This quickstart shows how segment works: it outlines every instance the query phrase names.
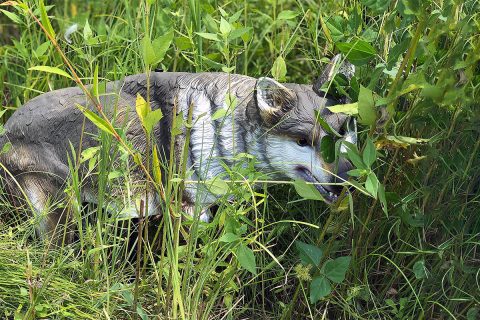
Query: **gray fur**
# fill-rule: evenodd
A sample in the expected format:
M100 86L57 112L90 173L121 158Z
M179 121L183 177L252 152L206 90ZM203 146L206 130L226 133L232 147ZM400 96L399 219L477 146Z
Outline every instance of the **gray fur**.
M174 104L179 115L181 111L186 120L189 106L193 106L193 124L187 165L193 170L192 179L200 181L212 179L224 173L221 161L230 166L232 157L240 152L254 155L259 163L259 168L282 178L290 178L292 174L280 172L270 156L268 146L272 136L293 139L307 137L317 149L320 138L326 134L316 123L314 110L320 110L320 114L335 130L339 130L347 118L345 115L333 114L323 107L337 103L314 94L311 86L294 84L281 85L270 79L264 78L260 80L246 76L221 73L162 73L152 72L149 77L151 109L161 108L164 116L154 131L154 137L161 155L169 155ZM69 176L67 157L70 152L70 142L76 150L96 146L98 130L94 124L86 120L81 147L80 139L84 117L77 104L96 110L79 88L67 88L47 93L33 99L17 110L7 122L1 142L11 141L12 147L8 153L0 155L0 160L18 182L8 179L10 189L18 189L16 183L23 189L38 214L46 204L47 199L62 199L63 187ZM115 119L118 126L128 123L126 136L140 152L145 152L145 138L134 108L137 94L147 97L147 75L141 74L127 77L122 81L109 83L105 95L101 96L100 101L107 115ZM200 202L205 209L216 200L216 196L211 194L203 185L188 185L184 197L185 204ZM237 105L232 115L213 121L212 117L219 108L226 108L225 101L228 93L236 97ZM39 232L51 232L62 218L54 214L40 219ZM176 137L174 153L178 162L184 142L184 133ZM85 199L89 198L87 194L97 187L91 178L84 187ZM155 213L159 198L152 194L151 213ZM259 108L259 100L268 102L267 111ZM275 86L269 89L265 84Z

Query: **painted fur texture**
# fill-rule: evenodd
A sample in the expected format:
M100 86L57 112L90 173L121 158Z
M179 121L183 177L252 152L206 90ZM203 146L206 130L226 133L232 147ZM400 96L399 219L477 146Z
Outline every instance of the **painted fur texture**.
M335 201L340 188L324 184L343 181L351 165L341 157L338 163L327 163L320 157L320 140L327 134L317 123L315 110L334 129L344 135L342 139L355 143L357 134L348 115L332 113L324 107L340 103L326 96L319 89L324 82L331 80L335 72L336 57L314 85L282 84L268 78L257 79L245 76L222 73L182 73L152 72L149 76L151 109L162 109L164 117L154 129L154 138L161 155L169 155L173 110L187 118L189 107L193 108L193 125L190 138L187 167L194 172L190 180L201 181L212 179L224 173L223 163L228 166L232 166L232 158L239 153L249 153L257 159L257 169L267 173L274 179L303 179L309 182L322 183L316 187L328 202ZM65 222L64 213L60 209L45 215L46 204L53 199L61 199L64 195L65 182L69 177L68 156L71 152L71 144L75 150L90 148L97 145L98 128L84 117L77 105L81 105L94 110L91 103L79 88L67 88L46 93L34 98L16 111L5 125L5 133L0 138L0 146L8 142L13 145L7 153L0 155L0 161L9 173L4 172L10 191L20 197L27 197L34 208L38 223L37 232L42 236L51 233L59 223ZM145 98L147 94L147 75L142 74L127 77L122 81L109 83L105 94L99 99L107 115L115 119L117 124L126 124L126 137L139 152L145 152L146 141L135 110L135 102L138 94ZM187 186L183 198L187 208L196 202L206 209L218 199L204 185L195 183ZM95 202L96 180L91 176L82 188L82 201ZM212 121L212 116L222 108L229 110L228 95L237 99L233 114ZM149 198L149 214L158 214L159 197L153 193ZM174 153L178 159L185 140L184 133L175 137ZM132 205L125 214L131 216L137 216L136 206ZM134 177L140 181L144 178L136 172ZM207 211L200 218L208 220Z

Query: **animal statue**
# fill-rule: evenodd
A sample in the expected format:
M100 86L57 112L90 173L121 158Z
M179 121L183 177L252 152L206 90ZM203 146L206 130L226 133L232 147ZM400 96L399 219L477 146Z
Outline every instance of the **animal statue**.
M337 71L351 77L354 71L353 66L345 62L340 66L341 57L336 55L313 85L281 83L266 77L258 79L242 75L222 73L151 72L148 80L146 74L128 76L124 80L107 83L105 94L98 96L104 112L118 123L127 123L124 136L143 154L146 149L146 138L135 108L137 95L147 98L147 91L152 110L161 109L163 117L153 129L153 138L161 155L169 155L171 146L177 162L185 140L185 131L175 136L175 143L171 143L172 120L181 113L186 121L191 107L191 126L186 167L192 171L191 181L205 181L223 174L236 154L246 153L256 157L256 169L266 173L273 179L300 179L314 184L326 202L334 202L342 188L328 184L344 181L351 164L341 156L337 163L326 163L320 153L320 140L329 133L320 126L316 117L320 116L333 129L342 135L340 139L356 143L356 129L351 117L340 113L332 113L325 107L341 103L321 90L322 86L332 80ZM28 199L36 217L38 234L44 237L53 233L58 224L65 222L65 213L60 209L45 213L48 201L64 197L65 184L70 175L68 160L72 150L84 150L98 145L98 127L84 116L79 105L94 111L95 107L80 88L72 87L44 93L21 106L6 122L4 133L0 138L0 148L9 141L12 147L0 157L9 192ZM183 197L185 211L189 212L196 203L208 209L219 197L199 182L186 185ZM95 202L96 182L94 174L82 185L82 201ZM152 191L148 198L148 215L157 214L160 201L159 195ZM212 119L217 110L230 108L227 97L236 99L236 106L228 116ZM124 215L138 217L138 206L132 205ZM203 210L201 220L208 220L208 210ZM146 179L139 171L133 175L139 180ZM139 192L138 197L145 197L145 192Z

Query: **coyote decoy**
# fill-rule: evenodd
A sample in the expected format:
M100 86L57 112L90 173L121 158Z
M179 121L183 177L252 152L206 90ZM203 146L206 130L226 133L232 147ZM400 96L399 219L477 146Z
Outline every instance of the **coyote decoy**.
M154 129L154 139L161 154L168 155L170 151L173 110L186 117L192 107L192 122L187 167L194 172L190 180L205 181L220 175L225 171L220 162L230 166L232 157L239 153L249 153L257 159L257 169L279 179L301 179L314 183L327 202L335 201L340 189L327 183L341 182L352 165L341 156L337 163L328 163L322 159L319 151L321 138L328 134L319 126L316 116L320 116L335 130L343 135L341 139L356 143L356 130L351 118L343 114L333 113L324 107L340 103L320 90L323 84L331 81L336 72L342 72L349 78L354 72L353 66L345 62L339 68L340 56L336 56L313 85L283 84L266 77L257 79L241 75L221 73L184 73L152 72L149 76L150 87L147 91L147 76L143 74L126 77L123 81L107 83L106 94L100 96L100 102L106 114L112 117L115 109L115 121L120 122L127 120L126 136L137 150L144 151L146 140L135 110L135 102L138 94L145 98L148 91L152 109L161 108L164 116ZM41 235L50 234L62 219L62 212L58 210L42 216L48 200L62 198L65 182L69 177L68 157L72 150L71 145L76 151L98 145L98 128L88 120L84 123L84 116L78 105L95 110L80 88L66 88L42 94L23 105L12 115L5 125L5 133L0 138L0 147L9 141L12 145L10 150L0 156L0 161L9 172L4 174L10 191L27 197L38 217L37 231ZM203 208L207 208L216 201L217 197L201 184L187 184L183 199L187 207L199 202ZM229 109L226 99L227 93L236 98L237 104L232 115L212 120L212 115L221 108ZM96 180L90 177L82 188L82 201L95 201ZM150 194L147 215L158 213L159 196L155 194ZM183 134L175 137L174 153L178 158L182 147ZM135 216L137 211L133 205L128 215ZM205 212L200 218L208 219Z

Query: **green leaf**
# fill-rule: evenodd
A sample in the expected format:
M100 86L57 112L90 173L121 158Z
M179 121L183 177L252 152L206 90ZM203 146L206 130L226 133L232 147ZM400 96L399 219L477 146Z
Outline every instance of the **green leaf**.
M255 275L257 274L256 269L256 263L255 256L252 250L242 243L236 250L236 256L242 268L243 268Z
M156 61L156 57L155 50L149 37L144 37L140 42L143 59L146 65L151 65Z
M88 20L87 19L83 30L83 37L85 41L89 41L92 37L93 39L93 33L88 22Z
M354 177L361 177L368 173L368 171L363 169L355 169L348 171L347 174Z
M419 260L418 262L417 260L413 266L413 271L415 275L416 279L424 279L427 275L425 265L425 261L423 260Z
M241 238L236 234L229 232L228 232L223 235L219 239L220 242L229 243L233 242Z
M87 118L101 130L105 132L114 136L116 136L116 133L106 120L98 116L97 114L90 110L82 106L77 104L77 106Z
M356 145L353 144L343 140L342 144L346 147L348 159L350 160L357 169L361 169L365 170L368 169L365 164L364 164L362 159L356 146Z
M329 134L334 135L338 137L343 137L335 130L325 121L321 115L319 110L314 110L314 112L316 120L320 125L325 132Z
M332 290L331 285L329 281L325 276L321 275L316 277L315 277L312 281L310 285L310 302L313 304L320 300L322 298L329 295L330 294Z
M351 259L349 255L344 257L340 257L333 260L327 261L323 267L323 274L330 280L335 283L341 283L344 279L349 266Z
M287 72L285 60L280 56L278 56L274 62L274 63L271 70L272 75L276 80L281 81L285 80L285 77Z
M340 52L344 54L349 61L356 66L360 66L365 64L369 62L376 55L376 51L374 47L367 42L363 40L358 39L353 41L349 43L345 43L337 42L336 45Z
M279 13L276 19L279 20L290 20L295 18L300 14L294 11L288 10L284 10Z
M211 180L208 180L205 182L209 191L213 194L216 195L224 195L229 191L229 187L226 181L218 177Z
M391 2L391 0L361 0L360 2L365 6L370 9L371 9L373 13L378 15L381 14L385 13L388 9Z
M250 27L240 27L242 28L238 28L230 32L228 36L228 40L231 41L243 36L249 33L252 28Z
M364 165L365 163L367 167L370 168L372 164L376 161L376 150L375 146L370 138L367 138L365 148L363 152L363 159Z
M322 249L316 246L309 244L296 240L295 243L296 248L299 253L299 256L303 265L308 266L306 265L311 265L318 268L319 265L321 261L323 254L323 253Z
M144 123L145 129L148 135L150 135L153 130L153 129L159 122L163 117L163 114L160 108L155 110L151 111L150 110L144 120Z
M142 125L144 126L145 119L150 110L150 109L147 103L143 97L139 94L137 94L136 103L136 112Z
M151 110L150 106L144 99L140 94L137 94L136 105L136 111L140 121L142 125L145 129L147 135L150 135L155 125L162 119L163 115L161 109Z
M378 198L380 201L382 209L387 216L388 216L388 210L386 197L385 190L383 184L379 183L378 188Z
M379 182L375 174L376 173L370 172L368 176L367 177L365 184L365 188L369 193L372 197L377 198L377 195L379 186Z
M468 311L466 315L467 320L478 320L480 313L480 309L476 307L471 307Z
M46 41L37 47L37 49L35 49L34 54L37 58L42 57L46 52L50 46L50 41Z
M155 52L155 58L153 64L157 64L162 62L173 40L174 36L174 32L171 28L168 32L161 36L156 38L152 43L153 48Z
M196 34L205 39L216 41L221 41L221 40L217 34L211 33L196 32Z
M320 193L315 186L315 185L311 184L307 184L306 181L302 180L295 180L294 182L294 186L296 191L302 198L312 200L317 200L324 201L324 199Z
M223 108L219 108L212 116L211 118L213 121L224 117L228 114L227 110Z
M359 123L366 125L374 125L376 121L377 117L374 100L372 91L360 85L360 89L358 99Z
M15 23L19 24L23 24L23 22L20 18L19 16L12 12L7 11L2 9L0 9L1 12L3 13L11 20Z
M12 143L10 142L6 142L3 146L0 152L0 154L4 154L8 152L11 148L12 147Z
M331 112L336 113L343 113L349 115L354 115L358 114L358 102L354 102L356 103L344 104L336 105L327 107Z
M227 21L222 17L220 22L220 26L219 30L221 34L225 37L227 37L230 32L232 31L232 27L228 21Z
M41 21L48 34L53 38L57 37L56 36L47 13L46 6L45 8L44 0L39 0L39 6L41 18Z
M68 73L63 70L56 67L46 66L35 66L28 69L29 70L33 70L45 72L60 75L66 77L73 80L73 79Z
M327 163L333 163L335 160L335 142L332 136L330 135L325 135L325 136L321 138L320 152L321 154L322 159Z

